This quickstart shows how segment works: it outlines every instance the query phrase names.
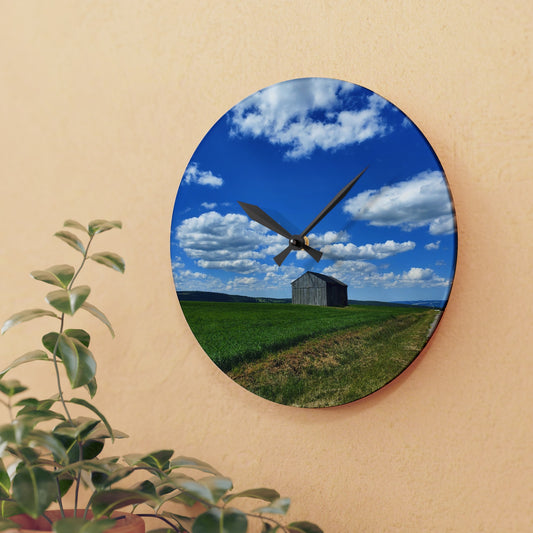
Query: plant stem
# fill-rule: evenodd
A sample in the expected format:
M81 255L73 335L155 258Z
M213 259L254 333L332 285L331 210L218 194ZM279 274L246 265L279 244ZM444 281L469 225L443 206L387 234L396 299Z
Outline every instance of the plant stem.
M175 531L179 533L183 533L183 529L179 528L175 525L169 520L157 514L143 513L138 513L140 514L135 513L137 516L151 518L155 518L160 520L164 522L168 525Z
M80 469L77 475L76 481L75 496L74 510L76 515L78 507L79 493L81 481L81 478L82 470ZM77 442L79 449L79 453L78 458L79 462L83 462L83 450L81 441L78 436Z
M0 400L0 403L4 405L8 410L9 415L10 417L10 421L13 422L14 420L12 412L12 408L11 399L10 397L7 402L3 400Z
M274 523L277 527L281 528L283 532L287 533L288 531L284 525L280 522L272 518L264 516L259 514L249 513L245 513L246 515L250 517L259 519L263 521L268 521Z
M71 425L75 426L71 417L64 398L61 384L61 380L57 358L57 351L60 337L63 332L65 315L66 314L62 313L59 334L54 347L53 354L53 359L56 376L56 380L61 403L66 414L68 420Z
M92 241L94 237L94 235L90 237L90 238L85 249L85 251L83 255L83 259L78 269L71 280L71 281L67 289L69 291L72 287L74 282L78 276L84 265L87 259L88 255L88 251Z
M93 498L96 493L94 491L93 493L89 499L89 501L88 501L83 515L83 519L86 520L90 507L92 503Z
M65 516L62 499L60 486L59 481L59 479L56 475L55 479L57 488L58 498L58 502L61 513L62 518L65 518Z
M63 332L64 327L65 313L62 313L59 334L54 347L53 354L53 359L56 375L57 384L60 400L69 422L74 427L74 423L66 404L63 393L57 357L57 351L60 337ZM82 261L69 284L67 290L71 290L72 287L75 280L81 271L88 257L88 250L94 236L91 236L86 246ZM81 470L77 474L75 493L74 516L76 516L78 507L79 493L81 482ZM78 458L80 462L83 460L83 451L81 441L78 437L77 441L79 449L79 454ZM58 501L63 517L64 514L61 495L59 489L59 483L56 477L58 485Z

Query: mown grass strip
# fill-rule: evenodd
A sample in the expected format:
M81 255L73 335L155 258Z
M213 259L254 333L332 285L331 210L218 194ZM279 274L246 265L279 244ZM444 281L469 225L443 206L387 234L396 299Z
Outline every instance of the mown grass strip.
M229 372L230 377L251 392L278 403L303 407L323 407L341 405L361 398L377 390L399 375L416 357L427 342L429 326L437 313L433 309L391 317L380 323L323 335L309 340L289 349L267 354L260 360L241 364Z

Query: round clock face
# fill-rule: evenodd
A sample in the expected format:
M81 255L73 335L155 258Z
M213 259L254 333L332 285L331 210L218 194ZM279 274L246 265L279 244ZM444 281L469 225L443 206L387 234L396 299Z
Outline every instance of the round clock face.
M287 81L265 88L241 101L216 122L198 146L184 172L174 206L171 234L171 260L178 300L192 332L210 359L235 382L263 398L282 404L304 407L326 407L348 403L373 393L394 379L418 356L435 329L448 300L455 269L457 235L453 204L443 169L425 137L406 115L379 95L357 85L333 79L311 78Z

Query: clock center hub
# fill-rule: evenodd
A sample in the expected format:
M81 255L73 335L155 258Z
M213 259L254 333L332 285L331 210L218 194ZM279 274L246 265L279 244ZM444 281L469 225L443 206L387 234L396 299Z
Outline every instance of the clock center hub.
M293 235L290 240L290 244L295 247L299 249L303 249L304 246L309 246L309 241L307 237L308 236Z

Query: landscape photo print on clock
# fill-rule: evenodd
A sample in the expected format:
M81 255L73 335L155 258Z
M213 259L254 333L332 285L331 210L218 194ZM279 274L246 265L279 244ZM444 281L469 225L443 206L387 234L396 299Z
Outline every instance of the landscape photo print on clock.
M420 353L435 330L449 298L455 270L457 247L457 226L451 193L441 164L423 134L405 114L383 97L359 85L330 78L300 78L271 85L244 99L218 119L199 144L186 167L178 189L172 217L170 250L176 293L186 321L203 350L226 375L251 392L276 403L301 407L327 407L345 404L372 394L397 377Z

